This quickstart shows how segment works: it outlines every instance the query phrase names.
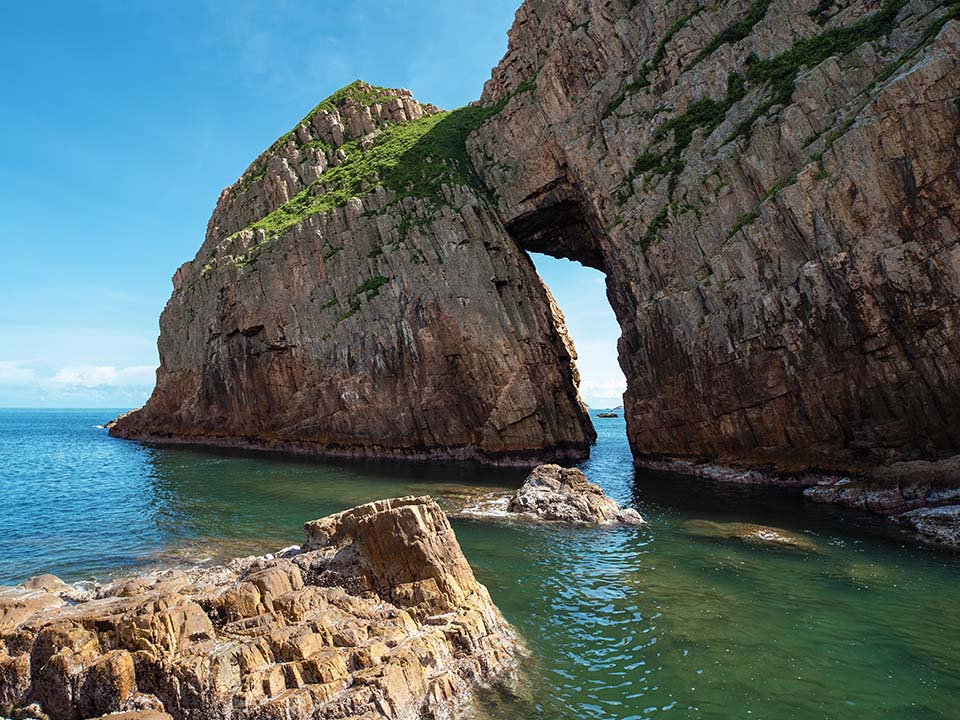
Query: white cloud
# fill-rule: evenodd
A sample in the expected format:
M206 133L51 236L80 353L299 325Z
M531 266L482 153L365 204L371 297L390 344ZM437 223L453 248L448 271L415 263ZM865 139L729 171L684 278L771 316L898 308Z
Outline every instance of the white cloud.
M53 377L53 382L62 385L88 387L88 388L105 386L124 387L149 386L155 382L155 367L148 365L133 366L120 368L111 366L83 365L81 366L69 366L59 369Z
M581 382L580 389L581 394L589 403L594 404L598 401L612 401L621 402L623 394L626 389L626 381L622 378L597 381L599 380L585 380Z
M21 363L14 361L0 361L0 384L21 384L31 382L35 376L34 368L24 367Z

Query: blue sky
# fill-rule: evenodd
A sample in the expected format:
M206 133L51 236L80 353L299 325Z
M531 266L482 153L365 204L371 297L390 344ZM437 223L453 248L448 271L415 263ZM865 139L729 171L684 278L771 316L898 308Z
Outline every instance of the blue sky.
M506 49L506 33L520 0L298 2L286 1L34 2L4 5L5 40L0 47L5 97L0 107L0 236L6 265L0 291L0 407L127 407L141 404L149 394L157 361L158 317L170 293L172 272L196 252L220 190L236 179L254 157L320 100L357 77L379 85L410 88L418 99L452 109L477 98L491 70ZM617 325L604 296L602 275L564 261L537 257L537 265L564 310L581 358L584 396L591 405L618 405L623 383L616 360Z

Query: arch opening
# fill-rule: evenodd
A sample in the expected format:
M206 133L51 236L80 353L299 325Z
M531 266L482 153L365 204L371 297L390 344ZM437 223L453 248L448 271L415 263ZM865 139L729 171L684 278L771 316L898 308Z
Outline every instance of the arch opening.
M565 317L566 328L577 355L576 362L580 377L579 391L582 399L592 409L613 409L622 407L626 381L619 363L618 346L621 328L607 297L605 273L600 269L557 253L547 254L528 249L528 253L543 283L548 289Z

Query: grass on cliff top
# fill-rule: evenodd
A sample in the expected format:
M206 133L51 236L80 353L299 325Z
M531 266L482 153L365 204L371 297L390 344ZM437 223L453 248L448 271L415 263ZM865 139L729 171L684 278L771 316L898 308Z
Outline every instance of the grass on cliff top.
M495 108L469 106L459 110L428 116L406 123L393 125L383 130L365 150L358 139L341 146L347 157L341 165L329 168L315 183L263 218L250 224L250 229L261 229L272 235L278 235L310 215L331 211L346 204L351 199L367 193L380 186L394 191L398 197L440 197L442 185L463 185L483 190L482 184L475 174L465 149L466 137L492 115Z
M270 147L271 151L286 142L300 126L308 123L319 111L333 112L346 103L351 100L361 107L369 107L375 104L385 102L395 98L390 93L389 89L370 85L360 80L357 80L338 90L320 102L311 110L290 130L279 138Z

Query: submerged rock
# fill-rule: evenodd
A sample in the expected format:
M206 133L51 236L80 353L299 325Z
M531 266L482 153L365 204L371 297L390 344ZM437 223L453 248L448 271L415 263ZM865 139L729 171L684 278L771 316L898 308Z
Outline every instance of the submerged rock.
M293 558L245 558L214 568L160 572L97 589L75 603L64 599L68 586L49 580L0 592L0 708L33 704L52 718L90 718L118 711L142 720L171 716L188 720L338 717L395 718L445 717L479 685L508 678L518 646L514 634L472 572L441 509L429 498L403 498L366 504L306 525L307 543Z
M507 507L508 512L532 515L544 520L605 525L620 523L634 525L644 524L644 520L635 509L621 508L617 502L607 496L598 485L591 483L581 471L575 468L564 468L558 465L548 464L536 467L509 501Z
M916 532L921 539L932 543L960 548L960 505L945 505L937 507L924 507L909 511L893 517L893 521L900 525Z
M757 524L745 523L726 523L703 520L692 520L684 523L684 527L692 534L708 538L737 540L752 545L776 547L784 547L813 552L821 552L816 544L808 538L777 528Z

